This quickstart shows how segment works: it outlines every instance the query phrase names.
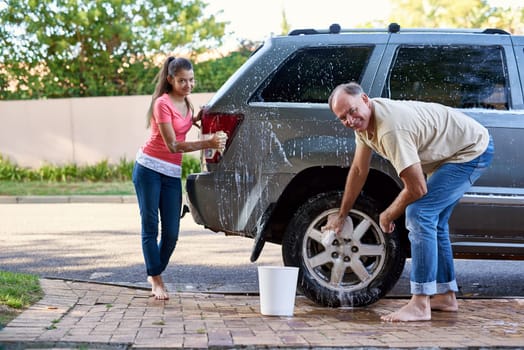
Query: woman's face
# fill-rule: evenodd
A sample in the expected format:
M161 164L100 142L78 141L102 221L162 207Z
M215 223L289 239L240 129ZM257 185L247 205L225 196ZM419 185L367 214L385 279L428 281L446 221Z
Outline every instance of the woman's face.
M173 88L173 93L182 96L186 96L190 94L195 85L194 74L193 70L187 70L181 69L172 77L168 77L169 81Z

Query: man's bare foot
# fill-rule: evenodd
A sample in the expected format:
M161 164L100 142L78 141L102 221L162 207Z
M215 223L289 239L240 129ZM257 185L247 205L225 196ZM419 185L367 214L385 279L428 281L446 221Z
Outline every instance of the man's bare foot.
M430 302L432 311L433 310L449 312L456 312L458 309L458 303L454 291L450 291L442 294L437 294L431 297Z
M404 306L397 311L387 315L382 316L381 321L394 322L424 321L431 320L431 311L429 301L429 297L425 295L413 295L408 304Z
M168 300L169 298L169 294L168 294L162 279L160 275L156 276L148 276L147 280L152 286L151 295L155 297L155 299L160 300Z

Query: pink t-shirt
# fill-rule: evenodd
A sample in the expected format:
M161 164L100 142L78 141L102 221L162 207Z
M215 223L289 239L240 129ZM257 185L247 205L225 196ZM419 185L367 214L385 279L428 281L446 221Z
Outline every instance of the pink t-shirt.
M175 133L177 142L181 142L185 141L187 132L191 129L192 123L192 111L189 109L186 117L182 116L180 112L176 110L168 94L164 94L155 100L153 110L153 117L151 123L151 134L149 139L142 148L143 153L170 163L181 165L182 163L182 153L171 153L165 143L159 131L158 123L171 123Z

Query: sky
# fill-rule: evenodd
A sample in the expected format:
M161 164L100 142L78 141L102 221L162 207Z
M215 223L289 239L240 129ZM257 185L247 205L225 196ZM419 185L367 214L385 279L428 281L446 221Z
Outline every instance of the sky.
M327 28L333 23L338 23L343 28L352 28L359 24L377 19L387 18L390 10L390 0L207 0L208 5L206 13L217 14L220 10L224 11L216 16L219 21L227 21L231 22L226 28L226 33L231 33L230 40L241 38L256 41L264 40L272 35L281 34L282 11L285 11L286 18L292 29L303 28ZM522 5L522 0L487 0L493 6Z

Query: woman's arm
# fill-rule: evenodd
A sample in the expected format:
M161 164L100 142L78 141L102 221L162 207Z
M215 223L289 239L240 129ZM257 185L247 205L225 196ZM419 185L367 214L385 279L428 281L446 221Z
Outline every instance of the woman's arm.
M159 123L158 126L163 139L170 152L175 153L182 153L195 151L205 149L224 149L227 139L227 135L224 133L220 134L218 133L208 140L192 141L177 142L175 134L171 123Z

